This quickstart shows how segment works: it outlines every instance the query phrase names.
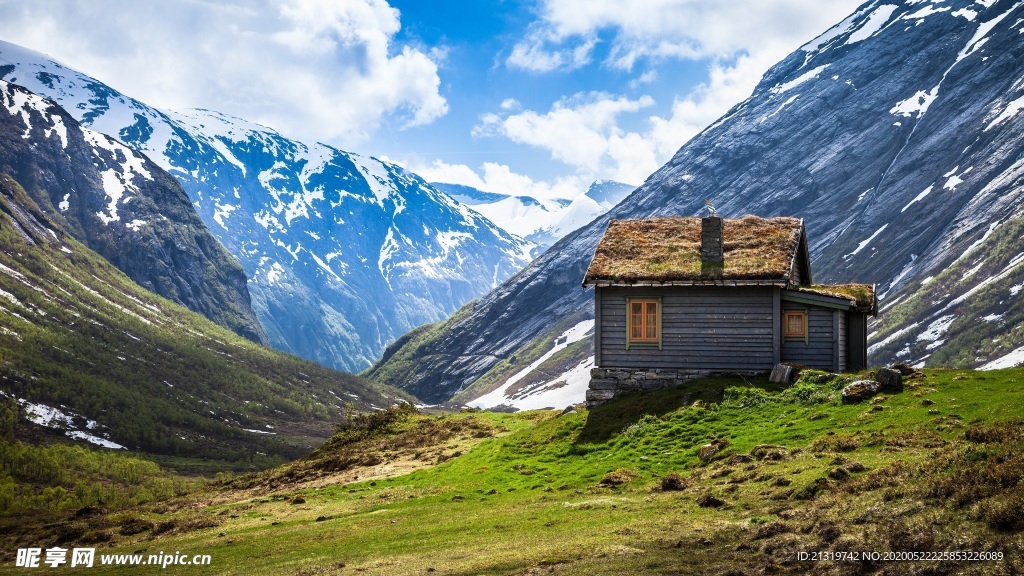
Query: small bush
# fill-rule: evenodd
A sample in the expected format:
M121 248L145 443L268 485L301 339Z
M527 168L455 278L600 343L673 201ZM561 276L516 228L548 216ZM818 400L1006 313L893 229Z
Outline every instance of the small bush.
M829 486L829 481L825 478L819 478L814 480L793 494L794 498L802 500L809 500L814 498L823 490Z
M724 506L725 502L722 500L709 493L701 496L696 499L696 503L701 507L705 507L718 508Z
M622 432L621 437L627 439L634 439L643 436L654 425L658 422L658 418L650 414L645 414L640 420L626 427Z
M394 424L404 421L418 412L413 404L402 402L386 409L374 412L361 412L351 408L347 409L343 415L343 420L335 426L338 433L362 432L371 434L389 431Z
M759 406L773 402L777 400L776 395L771 394L759 388L747 387L729 387L724 390L721 405L724 406L738 408L750 408Z
M145 519L137 518L130 518L121 523L119 533L126 536L130 536L154 529L154 523Z
M636 473L630 469L621 468L608 473L604 476L599 483L599 484L607 486L616 486L628 483L636 477Z
M661 478L661 489L664 491L680 491L686 489L686 482L683 477L676 473L671 473Z
M1019 531L1024 530L1024 491L1018 489L1008 495L993 498L983 504L982 511L983 516L988 525L994 529L1002 531Z

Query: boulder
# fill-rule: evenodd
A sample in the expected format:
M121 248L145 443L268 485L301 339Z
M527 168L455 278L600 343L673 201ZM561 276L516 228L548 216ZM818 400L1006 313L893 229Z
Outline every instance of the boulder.
M718 439L701 447L698 451L698 458L703 462L708 462L723 448L728 445L728 441L724 439Z
M770 382L777 383L789 383L793 370L791 366L779 363L781 364L776 364L771 373L769 378Z
M861 380L850 383L842 389L842 401L845 403L854 403L866 400L879 393L882 389L881 384L874 380Z
M902 375L899 370L890 368L881 368L877 371L876 378L877 382L881 385L882 390L893 392L899 392L903 390Z

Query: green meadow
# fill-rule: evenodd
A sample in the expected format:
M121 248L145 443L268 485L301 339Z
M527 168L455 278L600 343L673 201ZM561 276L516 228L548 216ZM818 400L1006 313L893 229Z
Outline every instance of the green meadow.
M116 508L98 502L84 513L71 507L37 511L30 522L9 515L3 521L3 571L14 572L14 550L28 546L96 546L98 554L209 554L210 566L168 566L174 574L573 574L1012 574L1024 571L1024 452L1024 369L983 372L929 369L904 380L904 390L857 404L842 404L839 392L845 380L810 371L789 387L741 377L697 380L677 388L630 396L588 410L428 415L400 407L374 415L349 414L333 439L306 457L269 471L194 484L183 494L160 494L147 501L137 497ZM128 568L96 567L89 574L124 573ZM977 552L976 558L934 555ZM903 560L885 561L885 553L898 553Z

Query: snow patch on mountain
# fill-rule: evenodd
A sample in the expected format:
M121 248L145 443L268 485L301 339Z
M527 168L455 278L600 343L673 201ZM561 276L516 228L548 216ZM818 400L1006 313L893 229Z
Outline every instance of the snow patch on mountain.
M988 131L994 127L1016 116L1024 107L1024 96L1022 96L1006 104L1002 111L990 122L985 126L984 131Z
M534 389L544 389L545 393L535 394L530 391L517 395L512 395L508 393L512 387L557 353L572 344L593 334L594 321L590 319L579 322L558 336L555 340L556 344L526 367L512 376L492 392L481 396L469 403L471 407L484 408L503 406L510 406L520 409L530 409L536 407L562 407L584 401L589 380L589 368L586 369L586 379L582 378L585 362L564 375ZM551 388L551 383L566 381L566 384ZM556 400L560 404L547 404ZM588 362L593 366L593 359Z
M922 200L926 197L933 191L934 185L930 185L920 193L907 204L900 210L901 213L906 211L912 205Z
M770 89L771 93L776 95L784 93L812 79L819 77L822 71L828 68L829 64L824 64L806 72L793 79L775 86Z
M938 86L928 90L919 90L911 97L897 103L894 107L889 110L890 114L906 117L910 117L916 113L918 117L923 116L937 96L938 90Z
M1024 366L1024 345L1001 357L991 361L979 367L980 370L991 370L1017 367Z
M883 28L889 21L893 13L897 10L898 6L887 4L879 7L872 12L865 23L848 37L846 44L854 44L865 40L873 36Z

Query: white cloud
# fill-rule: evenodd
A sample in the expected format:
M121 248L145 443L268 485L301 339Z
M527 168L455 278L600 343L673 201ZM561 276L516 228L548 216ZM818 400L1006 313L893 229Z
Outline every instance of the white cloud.
M855 8L860 0L838 0L827 2L810 2L799 0L638 0L625 7L617 0L543 0L536 20L523 39L516 44L506 62L510 66L537 72L577 68L589 62L601 36L610 37L605 64L620 69L630 69L641 59L688 59L721 58L744 52L752 55L766 50L775 52L774 61L836 22Z
M473 136L503 136L515 142L547 149L552 157L574 167L583 175L627 181L638 181L658 167L654 157L647 153L639 135L625 132L617 126L619 114L635 112L654 105L654 100L648 96L632 99L600 93L580 93L555 103L549 111L542 114L529 110L513 114L500 115L491 113L483 115L480 122L473 130Z
M9 41L45 52L75 69L79 69L138 99L163 108L203 107L216 109L276 128L286 134L347 145L365 140L385 121L403 127L430 123L447 112L447 102L439 92L437 62L444 52L425 52L409 46L395 46L394 37L400 28L399 13L383 0L255 0L240 5L198 0L181 0L156 3L131 0L109 0L101 4L71 0L0 0L0 35Z
M514 67L536 72L548 72L558 69L575 69L589 64L591 60L591 53L597 42L596 38L590 37L576 39L572 44L554 49L548 47L552 42L565 40L554 36L542 26L533 26L524 41L517 43L508 58L507 63Z
M523 195L541 199L574 198L587 190L592 181L576 175L560 177L550 181L537 181L526 175L516 173L507 165L487 161L476 170L464 164L448 164L441 160L435 160L429 164L420 164L413 162L401 162L403 166L419 175L429 182L437 182L467 185L484 191L516 196Z

